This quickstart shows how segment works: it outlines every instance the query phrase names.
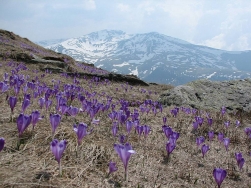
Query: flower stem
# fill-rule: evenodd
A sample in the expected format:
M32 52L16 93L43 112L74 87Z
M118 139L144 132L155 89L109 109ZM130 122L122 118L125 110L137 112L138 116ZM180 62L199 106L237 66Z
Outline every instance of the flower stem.
M60 178L62 176L62 172L61 161L59 163L59 172Z
M125 173L125 180L127 184L128 181L128 172L126 168Z

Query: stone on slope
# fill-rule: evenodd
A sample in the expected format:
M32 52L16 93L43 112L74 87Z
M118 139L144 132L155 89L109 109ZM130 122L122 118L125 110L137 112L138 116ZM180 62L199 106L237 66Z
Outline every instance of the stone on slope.
M184 106L190 106L194 108L201 109L210 109L219 110L223 106L230 110L242 110L245 112L251 112L251 79L238 80L224 81L221 82L217 81L209 81L211 80L199 80L191 82L185 85L181 85L174 88L170 90L166 91L160 95L160 102L164 105L171 106L169 105Z

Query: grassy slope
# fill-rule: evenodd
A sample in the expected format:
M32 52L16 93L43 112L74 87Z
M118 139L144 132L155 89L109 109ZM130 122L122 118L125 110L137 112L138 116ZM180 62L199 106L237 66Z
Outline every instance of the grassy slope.
M68 144L62 158L63 174L61 178L58 173L58 166L50 150L50 142L52 141L49 114L55 112L54 108L56 101L52 98L53 104L49 112L41 111L45 118L38 123L32 134L30 125L22 136L23 142L18 151L16 147L18 131L15 120L20 112L23 94L21 89L18 102L14 112L14 122L10 122L10 109L5 98L8 93L1 93L0 100L1 105L0 114L0 137L4 137L6 141L5 148L0 153L0 186L5 187L125 187L126 184L123 179L123 165L113 148L113 144L119 142L111 135L111 122L107 115L111 111L98 114L96 118L100 119L100 125L91 124L89 116L85 113L80 113L74 118L64 116L60 125L57 129L55 138L68 140ZM228 175L221 187L250 187L250 167L251 163L249 154L250 145L242 129L250 124L250 117L243 117L242 126L236 129L233 122L240 117L227 114L221 119L218 112L210 112L214 120L212 128L215 132L225 132L231 141L228 153L216 137L210 144L207 138L206 143L210 145L210 150L203 159L200 151L195 144L196 137L202 135L206 137L209 129L206 122L199 128L198 132L192 132L193 115L187 115L181 112L176 119L170 115L171 106L155 116L151 111L148 115L140 113L140 121L142 125L149 125L152 130L149 136L145 140L143 136L139 139L133 129L128 141L136 152L129 161L129 178L127 187L214 187L215 183L212 174L214 167L220 167L227 169ZM97 98L100 103L105 102L107 96L111 96L115 105L121 98L130 101L143 101L147 99L158 100L158 94L169 86L158 85L146 87L134 86L126 91L121 86L126 87L126 83L111 83L104 85L100 83L94 83L89 79L79 79L80 86L90 93L94 92L98 94L89 100ZM177 142L177 146L171 155L169 161L166 160L166 152L165 147L166 139L162 131L162 119L165 115L168 119L168 124L176 131L180 132L180 137ZM29 70L20 70L19 74L29 75L31 80L38 76L41 83L45 83L52 88L53 86L52 79L61 81L61 91L64 84L73 84L73 78L67 78L57 74L45 74L44 78L39 78L44 72L34 73L35 65L27 65ZM72 128L74 121L87 123L89 127L94 127L93 133L85 137L79 149L78 156L76 158L76 136ZM5 72L11 74L11 70L20 65L20 61L12 67L7 65L13 57L9 56L1 61L0 75L2 79ZM246 162L242 171L238 170L234 156L234 152L242 152ZM115 161L119 169L108 178L106 178L108 170L107 166L110 160ZM29 114L35 109L39 109L38 99L32 99L32 104L28 108L25 114ZM223 121L229 119L232 123L228 131L224 128ZM79 100L73 100L72 106L81 107ZM138 109L138 106L131 106L129 110ZM125 134L124 126L118 133ZM14 95L13 89L10 89L9 96ZM140 93L142 89L148 90L146 93ZM205 112L201 115L205 118Z

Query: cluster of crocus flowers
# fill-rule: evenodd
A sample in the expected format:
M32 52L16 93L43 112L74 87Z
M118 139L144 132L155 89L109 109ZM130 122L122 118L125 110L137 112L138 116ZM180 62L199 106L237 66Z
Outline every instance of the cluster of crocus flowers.
M166 143L167 158L168 160L170 155L176 147L176 142L179 137L179 133L174 131L173 131L171 127L167 125L163 125L162 127L162 131L163 131L166 137L167 139L168 137L168 141Z
M242 169L245 162L245 159L243 158L242 153L235 153L235 158L237 162L237 164L239 168L240 171Z

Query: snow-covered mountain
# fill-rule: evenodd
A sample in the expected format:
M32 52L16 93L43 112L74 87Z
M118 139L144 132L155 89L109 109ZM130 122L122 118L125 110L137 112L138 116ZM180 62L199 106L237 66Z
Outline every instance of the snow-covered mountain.
M63 53L71 56L77 60L95 64L95 66L111 71L119 73L136 75L140 78L149 82L166 83L177 85L201 78L207 78L213 80L219 80L240 79L250 77L251 73L251 51L233 52L215 49L204 46L195 45L179 39L174 38L155 32L140 34L128 34L122 31L112 30L103 30L89 34L78 38L72 38L56 44L45 47L60 53Z

